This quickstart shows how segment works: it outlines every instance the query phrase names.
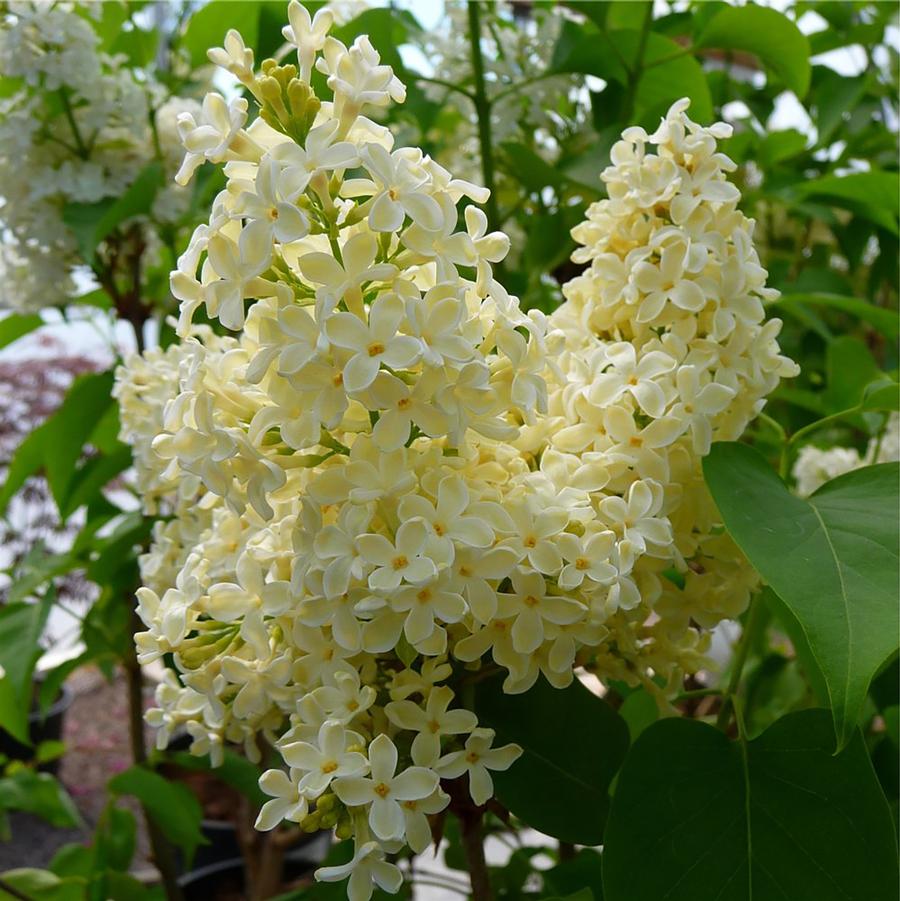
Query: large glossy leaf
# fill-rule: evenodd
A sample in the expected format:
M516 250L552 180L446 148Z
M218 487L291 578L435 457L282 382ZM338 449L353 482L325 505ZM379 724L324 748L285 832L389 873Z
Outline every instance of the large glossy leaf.
M665 719L648 728L633 746L619 777L606 834L603 858L606 901L872 901L897 897L897 857L892 819L858 731L843 751L835 756L832 728L825 710L798 711L779 720L753 742L732 741L712 726L686 719Z
M625 755L628 745L628 728L616 712L577 681L565 689L555 689L541 677L533 688L523 694L509 695L503 693L500 679L487 680L477 686L475 708L481 724L497 730L497 744L513 741L522 746L524 753L508 771L492 774L500 802L535 829L567 842L589 845L600 844L609 804L608 789Z
M809 42L794 22L774 9L748 4L744 6L721 9L709 20L699 36L695 46L702 48L717 48L746 51L754 54L792 90L800 97L805 96L810 84Z
M845 746L852 736L870 681L882 663L897 649L900 626L897 538L898 464L885 464L862 468L825 484L807 500L794 497L763 458L755 450L738 443L716 443L704 463L704 474L728 531L799 622L824 677L828 689L839 747Z

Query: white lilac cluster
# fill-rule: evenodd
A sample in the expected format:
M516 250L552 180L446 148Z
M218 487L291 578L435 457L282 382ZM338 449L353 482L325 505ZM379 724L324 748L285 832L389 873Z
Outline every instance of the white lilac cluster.
M196 106L195 102L172 97L144 70L138 77L124 56L104 53L94 21L102 15L102 3L7 2L0 13L0 72L5 88L0 103L0 214L5 232L0 247L0 306L15 309L36 309L64 303L76 292L73 271L79 263L76 237L63 216L68 203L89 204L121 196L158 153L167 172L170 157L181 150L177 132L170 126L176 113ZM171 222L185 211L191 194L170 183L157 194L153 213L159 221Z
M653 688L703 663L698 628L739 612L751 580L737 552L719 533L696 466L711 437L737 434L790 364L776 353L777 323L761 327L763 278L711 132L689 125L677 106L660 130L660 156L645 155L637 132L615 150L616 166L604 174L612 199L596 206L578 234L589 239L593 270L572 283L554 330L540 312L526 315L492 275L509 242L486 228L483 190L457 179L416 148L394 148L391 134L364 114L404 98L404 88L363 36L348 47L329 35L330 11L311 16L293 0L284 36L297 48L298 66L263 61L260 73L236 31L209 58L239 78L260 110L251 122L248 100L207 96L201 116L178 120L187 153L178 178L186 181L203 159L224 165L227 183L172 274L172 289L182 302L178 348L133 359L118 374L124 438L133 443L151 505L168 507L142 564L140 660L175 657L150 716L163 746L175 728L187 728L194 752L219 757L226 742L240 743L258 760L260 738L277 751L284 765L265 772L260 785L270 797L256 825L265 830L287 821L353 836L356 850L350 865L319 870L321 880L349 879L349 898L368 899L375 885L396 892L402 875L386 855L424 849L432 838L428 819L450 803L441 782L465 777L474 804L492 798L491 770L507 769L521 752L515 745L493 747L494 736L461 701L461 687L497 671L507 693L525 692L542 674L557 688L570 684L577 666ZM191 322L199 308L235 336L215 337ZM308 85L313 69L325 74L332 97L320 101Z
M871 439L864 454L860 454L857 449L837 446L823 449L811 444L801 448L794 465L792 473L795 480L796 493L807 498L826 482L857 469L874 464L900 461L900 415L892 412L879 436Z
M626 647L658 673L672 671L666 660L690 667L690 653L703 647L703 630L744 611L756 582L754 573L724 531L699 466L713 440L737 440L781 378L794 376L799 368L779 352L780 320L765 320L764 302L774 298L752 242L754 223L738 210L739 192L726 178L736 165L716 147L732 130L725 122L702 128L687 117L688 99L675 103L652 136L639 127L628 128L611 150L612 165L602 173L609 197L592 205L573 235L582 246L572 257L589 268L563 286L566 301L550 319L567 337L560 364L568 379L551 393L548 444L565 459L574 476L590 465L600 470L591 506L607 513L608 525L633 564L627 602L615 614L616 654ZM636 661L624 659L619 678L625 678Z

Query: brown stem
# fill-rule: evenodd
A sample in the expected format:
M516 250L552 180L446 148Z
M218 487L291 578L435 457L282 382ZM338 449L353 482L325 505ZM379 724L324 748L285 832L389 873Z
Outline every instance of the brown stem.
M133 641L129 640L128 647L123 663L127 683L129 718L129 733L132 758L135 765L144 765L147 761L147 756L144 731L143 676ZM144 814L154 862L159 871L166 897L170 901L184 901L182 891L177 878L177 872L173 848L144 808ZM142 628L135 610L132 610L133 624L132 633Z
M250 896L252 901L264 901L279 894L281 890L284 865L284 846L278 839L278 833L267 833L262 839L261 852L259 856L259 867L257 873L257 879Z
M261 858L260 845L262 834L253 828L250 803L247 798L242 797L238 806L234 819L237 840L245 866L247 891L248 896L254 897L260 871Z
M462 843L468 866L471 883L473 901L491 901L493 896L484 851L484 843L481 826L482 817L480 812L467 812L460 814L461 834Z

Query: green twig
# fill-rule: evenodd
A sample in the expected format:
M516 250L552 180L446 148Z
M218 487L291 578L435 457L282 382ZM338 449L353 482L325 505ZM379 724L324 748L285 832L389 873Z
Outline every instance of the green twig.
M628 72L628 77L622 117L625 122L630 122L633 116L638 86L644 71L644 57L652 23L653 9L653 4L647 2L639 38L637 50L633 66Z
M716 723L717 727L723 730L727 728L740 684L743 671L750 649L756 638L757 633L763 620L761 614L763 606L757 594L751 600L748 614L738 646L731 674L722 705L719 711Z
M59 89L59 94L62 100L63 110L72 131L75 142L78 155L83 159L88 159L90 154L89 148L84 141L79 129L70 100L68 92L64 86Z
M480 5L479 0L469 0L468 9L469 32L474 80L474 93L473 102L475 107L478 125L479 142L484 186L491 192L485 207L490 231L499 227L499 219L495 188L491 120L491 103L486 94L484 64L480 40L481 35Z
M419 82L427 83L437 85L445 88L448 90L462 95L474 102L475 96L472 92L464 88L457 84L452 83L439 78L416 75L415 80Z

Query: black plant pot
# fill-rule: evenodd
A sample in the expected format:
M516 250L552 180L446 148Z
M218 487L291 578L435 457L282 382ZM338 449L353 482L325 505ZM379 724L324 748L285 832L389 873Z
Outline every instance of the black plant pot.
M245 863L241 857L217 861L195 868L179 877L178 881L183 891L185 901L236 901L245 897L246 879ZM331 837L329 833L320 833L303 845L288 852L284 859L284 881L290 882L306 877L312 878L312 874L327 853Z
M43 741L58 741L62 739L65 714L72 703L74 696L70 689L63 685L59 696L44 715L37 708L28 716L28 729L32 747L23 744L7 732L0 730L0 753L11 760L32 761L37 747ZM61 760L57 758L39 766L39 770L56 775Z

